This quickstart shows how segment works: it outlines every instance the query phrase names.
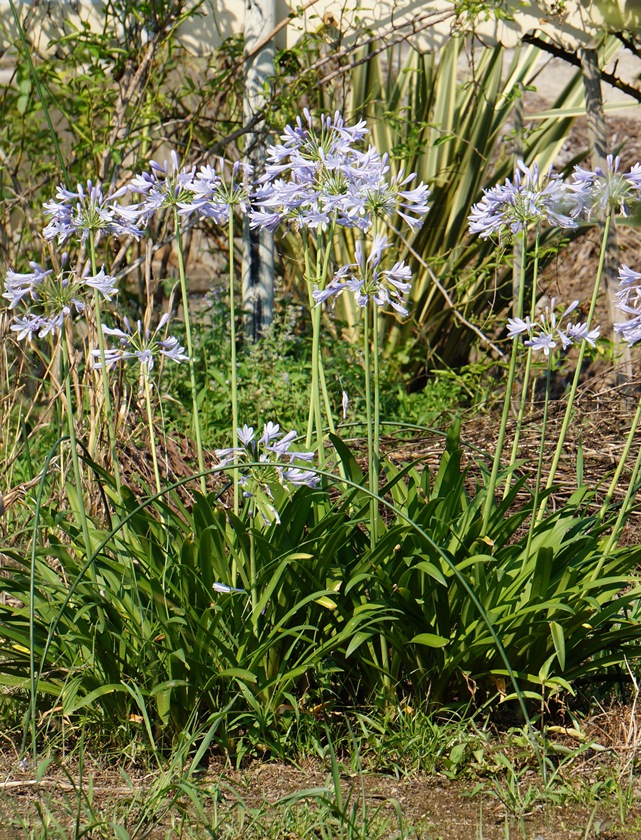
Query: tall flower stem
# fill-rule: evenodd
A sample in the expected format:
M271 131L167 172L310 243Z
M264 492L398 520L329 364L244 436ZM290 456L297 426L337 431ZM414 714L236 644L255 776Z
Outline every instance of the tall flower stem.
M610 534L603 550L601 558L592 575L592 580L597 580L610 553L617 543L619 539L625 520L630 511L630 506L638 490L638 483L641 472L641 446L640 446L624 500L621 506L614 526Z
M102 323L100 299L98 290L94 289L94 311L95 315L101 366L101 375L103 390L103 399L105 419L107 429L117 493L121 498L121 479L115 433L115 419L112 408L110 387L105 356L105 344ZM93 276L97 275L97 265L95 243L93 235L89 235L91 267Z
M238 448L238 393L236 347L235 297L234 274L234 218L233 209L230 207L228 227L229 247L229 297L230 319L230 367L232 416L232 445L234 449ZM235 516L239 515L239 481L238 470L233 470L233 502Z
M582 341L580 347L577 362L564 417L550 471L546 484L546 490L552 487L563 449L573 411L574 402L579 383L586 346L586 342ZM592 322L599 292L606 254L606 247L611 221L611 209L606 215L602 238L599 263L592 294L589 312L587 318L587 329L590 329ZM547 497L541 502L537 515L537 522L542 521L547 501Z
M518 352L519 338L515 336L512 342L512 349L503 408L494 458L489 481L486 490L486 496L483 515L483 530L486 532L494 499L496 485L501 462L501 457L504 444L514 384ZM522 232L523 244L523 257L521 265L521 272L517 313L517 317L521 317L523 310L526 262L527 246L527 231L524 227Z
M371 492L378 495L379 485L380 438L380 398L379 353L379 319L378 310L375 304L373 304L372 316L373 352L373 374L374 396L373 441L373 456Z
M540 440L539 452L535 485L535 494L534 498L532 519L529 530L526 551L526 557L529 553L536 523L535 514L538 508L541 491L541 475L543 464L549 406L550 391L551 387L552 357L550 353L547 358L546 384L541 435Z
M64 333L61 337L61 344L63 369L65 409L67 417L67 422L74 478L80 522L87 558L91 553L91 543L87 518L83 498L82 479L77 449L77 443L75 431L73 404L71 390L70 363L70 352L68 344L68 336Z
M319 351L319 380L324 403L328 427L331 433L335 435L335 426L333 420L333 414L327 386L322 355ZM327 280L331 255L331 246L333 241L334 231L334 225L332 224L329 229L328 238L322 253L322 261L319 260L320 268L319 288L325 288L327 284ZM319 331L322 318L322 314L319 318Z
M154 471L157 493L161 494L161 483L157 457L156 441L153 422L153 415L151 403L151 396L150 379L148 367L145 365L142 372L143 376L147 418L149 433L150 446Z
M526 403L531 371L533 353L532 348L528 346L520 401L511 453L510 464L514 464L518 456L520 438ZM537 227L534 252L533 276L529 316L532 322L535 316L539 258L539 228ZM510 490L513 474L511 471L506 478L506 482L503 497L505 499ZM525 249L522 256L525 261Z
M312 292L315 280L320 285L322 281L318 271L318 262L319 254L317 250L317 267L316 276L312 277L311 263L308 240L305 236L304 241L305 275L307 280L312 326L312 361L311 380L310 403L306 441L306 447L311 448L315 428L318 450L319 466L323 466L325 461L323 439L322 412L320 398L321 387L320 382L320 343L321 309L315 305Z
M189 357L190 387L191 385L193 419L196 442L199 472L201 473L200 483L202 493L206 494L206 486L204 474L205 469L200 422L194 358L193 344L192 340L188 297L184 265L184 259L178 209L175 205L173 209L177 249L179 274L184 315L187 350Z
M370 309L371 303L369 299L363 308L363 337L365 384L366 415L367 429L368 473L368 479L369 489L372 494L376 492L374 488L377 482L374 443L374 428L372 406L371 382L372 378L370 342ZM377 529L378 505L377 500L372 496L370 500L370 540L371 548L374 549L377 539Z

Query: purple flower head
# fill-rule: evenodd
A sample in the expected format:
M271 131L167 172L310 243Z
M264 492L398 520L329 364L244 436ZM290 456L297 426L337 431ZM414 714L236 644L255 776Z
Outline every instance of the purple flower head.
M209 218L216 224L222 225L228 223L230 214L237 208L245 215L249 210L251 186L252 167L237 161L231 168L231 176L228 180L225 175L225 161L220 158L217 169L210 165L202 166L195 175L190 186L191 196L186 196L179 204L179 214L188 216L194 213L203 218Z
M508 336L513 339L521 335L528 335L524 343L534 351L542 351L546 357L560 345L563 350L580 341L586 341L593 348L600 332L599 326L590 331L585 323L570 324L562 327L562 323L578 306L580 301L574 300L559 317L556 312L556 301L553 297L538 320L532 321L527 316L525 319L515 318L508 319Z
M365 307L371 298L380 307L388 303L402 316L408 316L408 311L405 306L405 297L411 289L411 269L402 261L395 263L391 269L382 270L380 266L385 250L391 245L385 236L377 235L372 242L369 256L365 257L360 241L356 245L355 251L356 263L345 266L338 270L325 289L321 290L315 287L313 297L317 305L348 290L354 294L357 304L361 307Z
M576 193L566 186L559 176L550 171L543 176L535 163L529 168L520 160L517 164L518 169L513 179L484 191L484 198L474 205L468 218L470 232L485 238L495 235L514 235L534 224L546 223L566 228L576 228L577 224L573 216L578 213Z
M266 173L259 179L254 198L255 209L250 214L252 227L262 227L273 231L283 223L294 228L325 229L331 224L368 230L374 216L390 218L397 213L414 229L420 226L422 217L427 211L428 189L423 183L411 190L409 186L415 175L405 177L403 171L390 179L388 156L382 155L372 146L363 151L360 145L367 132L364 121L348 128L339 112L321 117L320 128L315 127L309 111L304 110L304 119L297 118L295 125L286 127L280 143L268 149Z
M635 164L627 174L619 173L620 157L609 154L606 159L606 168L597 167L594 171L584 170L577 166L573 174L574 180L574 189L583 190L586 196L585 203L585 211L588 218L595 209L604 212L614 212L618 210L624 217L629 215L631 205L638 203L641 199L641 164Z
M161 164L152 160L149 171L136 176L132 179L128 186L129 191L139 194L143 197L137 208L138 219L145 224L150 220L157 211L167 207L180 207L181 209L193 199L193 185L195 174L195 166L190 169L180 167L180 163L176 151L172 150L170 154L170 160Z
M185 353L185 348L181 346L175 337L169 336L163 339L158 336L159 332L166 326L169 320L169 316L166 312L161 318L156 328L153 332L143 327L142 322L138 320L134 329L127 318L123 319L125 329L111 328L103 324L102 329L104 335L118 339L116 348L105 348L105 364L108 368L123 360L135 359L148 374L153 369L158 353L178 363L190 360ZM91 354L94 359L93 367L98 369L102 367L101 354L100 349L92 349Z
M262 436L257 441L254 429L246 425L236 431L241 445L235 448L217 449L216 454L222 467L234 464L242 468L241 479L244 495L248 498L252 498L256 509L261 515L266 524L279 520L277 512L273 505L273 488L277 485L284 487L287 491L291 486L305 485L316 488L320 479L314 472L299 465L297 461L308 463L313 459L315 453L295 451L291 448L297 437L297 432L293 431L283 434L279 425L270 421L264 425ZM265 466L253 467L247 465L257 462Z
M90 236L102 231L117 237L131 236L137 239L143 234L136 224L138 216L137 208L120 204L118 200L127 190L122 189L105 198L100 183L94 184L89 180L85 186L78 184L76 193L61 186L58 187L55 200L44 203L44 213L51 218L43 233L46 240L56 239L61 244L76 234L83 243Z
M631 345L641 341L641 273L634 271L626 265L622 265L619 270L619 282L621 289L616 295L618 308L623 312L632 316L625 321L614 324L614 330L622 335L623 339Z
M16 316L13 328L19 340L26 339L31 341L35 332L40 338L62 330L66 318L84 312L86 305L86 298L90 292L100 293L103 297L109 300L117 293L116 278L106 275L103 268L96 276L78 277L74 272L63 270L56 272L52 269L45 269L34 262L30 262L31 272L21 274L10 269L7 273L3 298L9 301L9 309L16 310L20 307L26 310L26 318Z

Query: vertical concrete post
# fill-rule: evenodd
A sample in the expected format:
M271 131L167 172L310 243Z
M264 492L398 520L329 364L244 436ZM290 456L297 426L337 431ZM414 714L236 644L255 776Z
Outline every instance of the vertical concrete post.
M264 328L272 322L273 316L274 281L274 254L273 235L266 231L250 229L249 224L245 219L243 234L242 299L246 335L254 341L258 339ZM245 83L244 118L246 125L263 108L268 97L269 79L273 74L274 44L269 41L254 52L254 48L263 42L275 27L275 0L245 0L245 55ZM245 158L259 174L263 169L265 160L265 145L261 133L260 122L245 137Z
M603 106L598 51L594 46L590 45L581 51L581 63L586 109L587 124L590 147L591 166L605 168L607 153L607 130ZM616 307L616 293L618 286L618 268L619 254L616 237L616 228L612 223L607 243L603 274L603 282L607 297L608 309L611 325L617 320L622 320L621 314ZM620 340L618 334L612 332L613 340L619 344L617 348L620 362L616 380L620 384L628 380L632 374L632 364L629 344ZM602 223L598 227L602 235Z

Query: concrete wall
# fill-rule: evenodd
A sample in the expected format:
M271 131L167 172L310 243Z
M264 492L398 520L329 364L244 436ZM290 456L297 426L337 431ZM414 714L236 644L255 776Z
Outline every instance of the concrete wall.
M315 31L323 27L347 45L369 29L382 34L402 26L410 41L423 49L435 49L450 37L455 18L453 0L318 0L275 0L278 32L275 36L276 48L292 46L304 31ZM538 30L569 46L585 44L608 28L638 27L641 16L641 0L506 0L505 6L514 13L515 21L489 19L475 22L475 31L486 44L500 42L508 46L516 45L524 32ZM85 21L98 30L102 27L102 2L96 0L14 0L21 16L27 15L30 36L41 51L64 31ZM224 39L243 30L244 0L204 0L197 15L182 25L180 36L183 44L196 54L204 55ZM8 0L0 0L0 18L9 34L16 35Z

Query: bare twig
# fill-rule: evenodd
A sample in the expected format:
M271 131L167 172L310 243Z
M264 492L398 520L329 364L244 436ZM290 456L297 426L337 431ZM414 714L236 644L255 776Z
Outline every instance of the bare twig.
M391 230L398 236L411 254L428 273L432 281L444 298L452 313L460 322L473 332L501 358L505 357L504 352L476 326L472 323L461 313L457 310L453 300L446 289L441 283L438 278L429 266L412 246L404 235L397 229L390 225Z

